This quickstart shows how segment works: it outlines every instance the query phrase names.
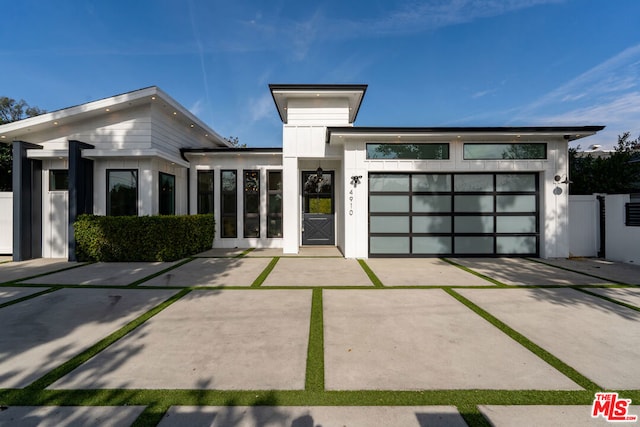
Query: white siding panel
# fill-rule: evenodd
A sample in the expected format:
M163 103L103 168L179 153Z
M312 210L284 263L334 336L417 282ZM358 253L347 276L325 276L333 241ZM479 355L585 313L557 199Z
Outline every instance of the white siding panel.
M13 249L12 243L13 231L13 192L0 192L0 254L11 254Z

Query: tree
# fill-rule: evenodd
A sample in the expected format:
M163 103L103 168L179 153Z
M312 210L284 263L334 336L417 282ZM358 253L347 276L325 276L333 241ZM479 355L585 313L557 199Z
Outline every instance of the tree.
M231 147L238 148L247 148L247 145L245 144L240 144L239 142L239 138L235 136L231 136L229 137L225 137L223 138L233 146Z
M640 138L631 141L629 131L618 137L618 143L612 153L606 157L595 157L590 153L583 155L578 154L580 147L569 149L570 194L583 194L602 193L613 194L640 191L640 161Z
M11 98L5 97L0 97L0 125L39 115L47 112L37 107L31 107L23 100L17 101ZM12 149L11 144L0 143L0 191L12 191Z

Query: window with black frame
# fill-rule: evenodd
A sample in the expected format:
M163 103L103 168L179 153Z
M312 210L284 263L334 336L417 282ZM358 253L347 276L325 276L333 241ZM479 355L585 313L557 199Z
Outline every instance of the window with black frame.
M110 169L106 171L107 177L107 215L117 216L138 215L138 169Z
M175 176L173 175L160 172L159 175L159 215L175 215Z
M214 171L210 170L199 170L197 173L197 214L210 214L214 212Z
M244 238L253 238L260 237L260 174L259 170L245 170L243 175L244 201Z
M220 215L221 225L221 238L233 238L237 237L237 170L221 170L221 181L220 186L221 190L220 195L220 207L221 211Z
M267 210L268 214L267 229L267 238L280 238L283 236L282 217L282 171L278 170L279 171L268 171L268 191Z

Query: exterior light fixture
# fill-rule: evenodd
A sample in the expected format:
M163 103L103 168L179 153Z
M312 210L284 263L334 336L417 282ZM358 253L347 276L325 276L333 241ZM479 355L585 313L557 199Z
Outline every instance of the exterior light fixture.
M316 175L318 179L321 179L323 175L323 169L319 166L316 171Z

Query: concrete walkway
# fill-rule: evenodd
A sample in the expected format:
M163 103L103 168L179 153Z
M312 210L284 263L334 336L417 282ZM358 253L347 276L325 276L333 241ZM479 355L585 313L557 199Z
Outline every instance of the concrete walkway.
M0 425L129 425L160 401L167 407L155 420L160 425L261 426L376 425L455 426L473 425L477 416L497 426L524 425L606 425L604 418L591 419L592 385L638 394L640 385L640 287L600 287L613 281L631 283L633 269L608 263L594 279L597 261L551 260L453 259L471 272L439 259L371 259L363 261L380 282L371 279L361 264L323 248L288 258L275 250L211 250L186 263L71 264L60 260L0 264L0 273L11 282L0 289ZM15 402L11 388L21 389L36 384L36 388ZM556 358L555 362L513 334L518 334ZM95 354L63 366L75 357L94 350ZM472 273L488 276L508 286L499 286ZM52 379L45 383L35 382L49 373ZM628 413L640 415L640 409L634 405ZM62 406L48 406L54 400Z

